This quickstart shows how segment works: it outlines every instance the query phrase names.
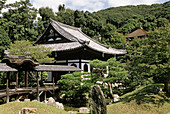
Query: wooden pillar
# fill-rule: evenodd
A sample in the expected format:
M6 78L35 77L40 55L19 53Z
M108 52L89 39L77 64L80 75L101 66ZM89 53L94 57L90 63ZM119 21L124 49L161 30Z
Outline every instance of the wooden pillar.
M46 93L47 91L45 86L44 96L44 100L46 100Z
M16 88L18 88L18 71L16 74Z
M40 101L39 94L39 75L37 71L37 78L36 76L37 84L37 101Z
M81 59L79 59L79 67L81 70Z
M21 77L21 71L19 71L18 76L18 88L20 88L20 82L19 77Z
M25 87L28 87L28 71L25 71Z
M10 102L9 101L9 78L10 72L7 72L6 85L6 96L7 94L6 99L6 103Z
M55 79L54 77L55 77L53 74L52 78L53 76L53 95L55 91L54 88L54 87L55 81L54 83Z
M41 70L41 81L43 81L43 72Z

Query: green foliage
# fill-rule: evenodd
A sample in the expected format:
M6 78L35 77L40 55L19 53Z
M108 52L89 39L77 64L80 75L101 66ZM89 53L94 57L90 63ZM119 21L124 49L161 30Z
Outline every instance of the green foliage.
M7 49L7 48L10 43L10 38L9 38L7 33L1 26L0 29L0 58L1 58L5 49Z
M5 6L6 0L1 0L0 3L0 15L1 13L2 8L6 7Z
M20 41L16 41L13 43L11 43L8 49L9 53L12 55L29 55L38 62L40 63L44 63L48 62L46 63L53 62L54 60L54 58L49 58L51 57L47 56L51 54L51 50L50 48L46 48L42 46L38 45L40 46L33 46L28 40L26 41L27 40L24 40Z
M42 21L45 28L47 28L48 24L49 24L49 20L50 18L54 19L55 17L53 10L51 8L47 7L43 8L45 7L41 7L40 9L39 7L39 13L42 18Z
M32 6L29 1L29 0L22 0L19 2L14 2L16 3L6 5L7 8L9 8L8 11L3 13L3 17L6 21L3 24L4 29L8 32L8 36L9 36L12 42L16 40L26 40L35 41L37 38L38 34L33 25L33 21L36 19L37 11L34 7L33 9Z
M101 81L108 84L108 85L111 84L119 83L123 84L118 86L119 87L114 87L113 92L119 94L125 93L123 92L125 91L118 88L121 87L125 87L126 82L128 75L128 71L124 68L126 68L126 64L116 60L115 58L110 58L110 59L106 61L96 60L90 61L90 64L93 70L92 71L91 75L91 79L94 84L98 81ZM109 92L111 91L109 87L106 89L104 85L100 85L105 94L105 96L111 96L112 93ZM106 68L108 65L108 71L109 71L108 73Z
M75 73L71 74L62 75L61 80L58 81L58 84L62 86L60 86L61 93L65 94L65 97L70 97L74 98L83 96L85 92L86 93L88 92L90 87L89 86L88 84L84 83L81 77L81 75L85 74L84 73L78 72L73 72Z
M154 31L149 33L148 38L142 39L135 39L128 44L127 52L128 52L125 57L127 58L125 58L127 61L127 68L129 71L130 77L127 78L129 78L129 82L128 83L132 86L142 85L147 84L153 82L152 79L154 79L154 81L164 83L169 83L169 73L170 65L169 67L170 61L169 63L170 51L170 47L169 42L170 44L169 35L170 30L169 27L170 26L169 23L166 27L162 27Z
M95 12L95 14L99 16L104 24L110 23L114 25L118 28L120 28L126 24L127 24L126 21L133 18L136 14L137 17L142 17L141 20L144 17L148 16L146 15L155 16L157 18L161 17L169 20L170 19L169 17L170 13L169 12L170 3L169 1L162 4L145 5L129 6L113 7ZM131 24L136 25L136 21L135 20L134 23L130 23ZM124 33L128 33L128 30L127 32Z
M112 83L119 82L121 82L125 80L128 75L128 71L126 70L125 69L126 64L122 63L121 63L114 58L110 58L107 62L108 62L109 69L109 73L107 79L104 81Z
M106 44L114 48L122 49L126 49L126 39L124 35L120 33L116 32L113 32L111 35L110 41L109 39L107 39L105 40L105 44Z
M153 93L152 90L155 86L160 87L158 88L162 88L164 87L163 84L150 84L146 86L143 86L139 88L138 89L124 95L120 98L122 102L129 102L135 100L137 104L151 103L157 105L155 106L160 106L167 102L169 102L169 98L164 94L165 93L161 91L160 90L158 94Z
M146 86L143 86L135 90L124 95L120 97L120 101L117 103L110 105L108 105L107 110L108 108L108 113L125 113L129 114L136 113L148 113L152 114L159 113L165 113L169 112L170 108L170 102L169 104L170 99L163 94L165 93L160 91L159 94L155 94L151 92L151 89L155 86L162 88L163 88L163 84L150 84Z
M73 74L66 74L61 76L61 78L57 83L59 84L60 88L60 93L63 94L64 94L64 101L65 99L67 103L71 102L72 106L74 104L74 105L79 106L86 105L87 100L86 95L87 94L89 93L91 86L92 85L90 80L87 80L80 77L85 74L85 75L89 75L89 73L74 72ZM79 103L77 103L77 100L79 100ZM74 101L75 103L73 103Z

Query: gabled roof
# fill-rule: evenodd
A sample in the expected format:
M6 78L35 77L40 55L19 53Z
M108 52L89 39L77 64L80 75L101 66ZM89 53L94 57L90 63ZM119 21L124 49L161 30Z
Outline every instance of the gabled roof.
M138 29L133 32L127 35L126 38L133 37L135 37L138 36L136 37L141 36L145 36L147 33L148 32L142 29Z
M49 26L52 26L56 32L57 32L71 42L65 43L49 44L41 44L46 47L51 47L53 51L60 51L71 50L83 47L84 46L86 46L96 51L108 54L126 54L126 51L124 50L111 48L108 46L102 44L94 40L82 32L80 28L75 27L71 26L55 21L51 19L50 18L50 22ZM40 37L35 43L35 44L44 38L42 37ZM44 36L43 34L42 36Z

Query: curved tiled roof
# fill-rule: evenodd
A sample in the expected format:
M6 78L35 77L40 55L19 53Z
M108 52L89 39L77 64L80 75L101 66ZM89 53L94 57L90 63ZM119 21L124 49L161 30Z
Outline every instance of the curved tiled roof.
M94 50L100 52L108 54L126 54L126 50L116 49L110 47L102 44L94 40L82 32L80 28L75 27L71 26L55 21L51 19L50 18L50 23L55 30L63 36L70 41L73 41L70 43L64 43L48 44L43 44L43 46L47 47L51 47L53 51L61 51L70 50L85 46L85 45ZM40 40L39 38L38 40Z
M63 51L76 49L84 46L78 42L68 42L70 43L65 43L51 44L44 44L40 45L43 46L47 48L51 48L53 52L54 51Z

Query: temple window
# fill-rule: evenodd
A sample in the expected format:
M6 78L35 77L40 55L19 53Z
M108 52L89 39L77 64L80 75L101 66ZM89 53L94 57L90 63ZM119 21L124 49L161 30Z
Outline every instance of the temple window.
M73 63L73 64L70 65L76 67L77 67L77 65Z
M57 41L62 40L60 37L57 37L55 40Z
M55 41L53 40L55 39L51 38L47 40L50 42Z

